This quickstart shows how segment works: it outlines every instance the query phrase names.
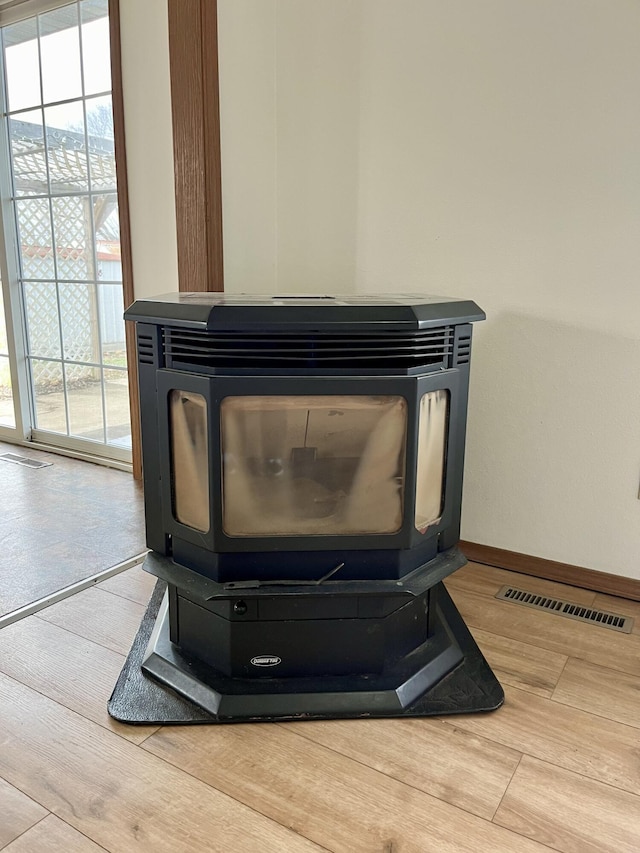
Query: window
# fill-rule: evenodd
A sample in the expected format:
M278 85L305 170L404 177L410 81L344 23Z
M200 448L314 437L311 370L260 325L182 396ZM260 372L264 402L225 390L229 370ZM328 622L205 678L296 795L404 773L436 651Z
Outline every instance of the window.
M50 443L89 444L92 451L125 459L131 446L131 437L123 313L123 298L111 90L108 0L80 0L1 28L4 68L5 108L3 112L11 181L6 190L13 214L13 221L3 223L7 242L12 235L17 247L17 263L13 273L14 301L24 322L24 350L32 436ZM5 356L0 336L0 418L6 378L2 360Z

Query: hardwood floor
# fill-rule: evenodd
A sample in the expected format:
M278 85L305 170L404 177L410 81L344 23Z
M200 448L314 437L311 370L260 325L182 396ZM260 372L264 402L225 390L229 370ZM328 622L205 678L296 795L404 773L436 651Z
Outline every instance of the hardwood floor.
M138 567L0 630L0 849L6 853L90 853L94 851L169 853L221 851L376 851L390 853L532 853L551 849L571 853L638 853L640 843L640 631L625 635L493 599L495 592L505 583L640 617L639 604L483 566L469 565L448 580L448 589L506 690L505 706L492 714L455 717L213 726L129 727L108 718L106 704L155 582Z
M145 551L142 486L125 472L34 449L0 442L0 457L7 454L43 463L46 467L32 468L0 460L0 493L3 499L0 520L0 618Z

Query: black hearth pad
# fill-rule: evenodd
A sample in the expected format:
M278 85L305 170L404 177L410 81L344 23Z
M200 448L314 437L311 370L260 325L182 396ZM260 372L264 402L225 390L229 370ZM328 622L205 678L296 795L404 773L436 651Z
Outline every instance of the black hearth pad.
M143 674L141 665L166 588L165 582L159 579L131 649L108 704L109 715L121 722L140 725L166 724L220 723L216 717ZM405 717L428 716L496 710L504 702L504 692L488 665L447 593L443 590L441 605L465 656L463 662L404 712L393 715ZM325 715L316 718L345 717L341 714ZM371 712L368 717L381 716Z

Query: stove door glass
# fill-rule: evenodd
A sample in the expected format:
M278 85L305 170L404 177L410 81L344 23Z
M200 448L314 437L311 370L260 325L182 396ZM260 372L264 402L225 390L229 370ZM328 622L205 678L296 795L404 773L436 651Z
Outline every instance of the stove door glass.
M445 452L449 407L449 390L440 389L424 394L420 401L419 412L415 526L423 534L428 527L439 522L443 509Z
M209 494L209 459L207 433L207 404L205 398L200 394L172 389L169 395L170 424L171 428L171 464L173 476L173 512L178 521L201 532L208 532L210 525Z
M223 530L231 536L346 535L396 533L402 526L407 413L407 401L401 396L336 395L332 396L274 396L226 397L221 404L223 467Z

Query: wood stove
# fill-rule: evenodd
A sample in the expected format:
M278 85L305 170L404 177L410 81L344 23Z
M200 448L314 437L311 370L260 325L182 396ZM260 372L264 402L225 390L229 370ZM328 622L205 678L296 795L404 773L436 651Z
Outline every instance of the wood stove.
M485 317L474 302L421 296L257 296L183 293L136 301L125 314L137 327L147 543L151 550L144 567L167 583L167 594L142 664L143 673L211 713L216 721L422 714L494 709L503 701L502 691L445 591L442 580L467 562L458 549L472 323Z

